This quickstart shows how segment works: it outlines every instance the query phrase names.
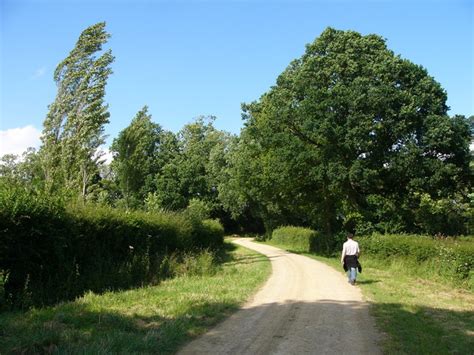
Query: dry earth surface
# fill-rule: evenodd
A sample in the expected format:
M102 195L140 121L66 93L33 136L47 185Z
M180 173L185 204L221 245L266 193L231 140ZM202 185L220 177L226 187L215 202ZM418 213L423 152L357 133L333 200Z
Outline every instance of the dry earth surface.
M381 338L374 327L374 321L369 314L368 305L364 300L359 289L349 284L344 276L333 269L315 260L270 246L256 243L248 239L238 239L233 242L257 251L270 258L273 272L270 278L254 297L250 300L238 311L204 335L189 343L178 353L183 354L380 354L379 342Z

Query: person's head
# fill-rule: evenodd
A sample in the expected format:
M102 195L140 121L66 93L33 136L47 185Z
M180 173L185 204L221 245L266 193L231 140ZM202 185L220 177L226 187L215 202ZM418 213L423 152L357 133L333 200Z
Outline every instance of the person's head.
M349 232L347 234L347 239L353 239L354 235L353 233Z

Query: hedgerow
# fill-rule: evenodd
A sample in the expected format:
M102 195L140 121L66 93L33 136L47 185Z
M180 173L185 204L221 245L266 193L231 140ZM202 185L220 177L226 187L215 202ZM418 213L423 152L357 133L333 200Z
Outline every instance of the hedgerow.
M107 290L121 289L157 282L168 275L162 263L171 255L182 252L187 253L197 250L218 248L223 242L223 230L218 221L202 221L192 220L184 213L149 213L137 211L132 212L94 205L66 205L58 199L23 188L0 186L0 272L3 277L1 302L14 307L38 306L75 298L87 291L101 292Z
M287 248L293 251L300 252L306 252L315 251L317 243L318 233L310 229L301 227L289 226L285 226L276 229L273 231L271 239L275 242L282 246Z
M358 240L361 246L361 250L365 253L388 260L392 258L402 257L413 261L418 264L423 264L428 263L434 272L444 277L458 282L467 283L472 283L472 278L474 278L474 240L467 238L454 238L436 239L428 236L412 235L381 235L377 234L369 237L360 237Z

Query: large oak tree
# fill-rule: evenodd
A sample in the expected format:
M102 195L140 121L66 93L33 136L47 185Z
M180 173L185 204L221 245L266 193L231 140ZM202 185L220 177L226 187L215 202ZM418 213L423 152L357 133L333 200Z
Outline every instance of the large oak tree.
M258 204L261 215L269 221L268 226L291 223L306 224L332 235L350 222L364 223L388 231L416 231L420 225L416 211L426 193L433 200L445 199L463 202L470 183L469 160L469 132L466 119L461 116L449 117L447 113L446 93L424 68L398 56L388 49L384 39L376 35L365 36L353 31L340 31L328 27L313 43L308 45L303 56L293 61L278 78L276 84L257 101L243 106L246 123L238 153L231 176L240 180L233 184L241 201L243 194L253 205ZM448 234L463 231L461 224L459 230L447 229ZM245 174L239 173L238 168L245 170Z

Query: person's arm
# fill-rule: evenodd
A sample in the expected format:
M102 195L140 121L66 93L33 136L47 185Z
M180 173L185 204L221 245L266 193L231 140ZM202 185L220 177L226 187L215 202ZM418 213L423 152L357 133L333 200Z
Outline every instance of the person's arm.
M346 254L345 246L343 246L341 257L341 264L344 264L344 258Z

